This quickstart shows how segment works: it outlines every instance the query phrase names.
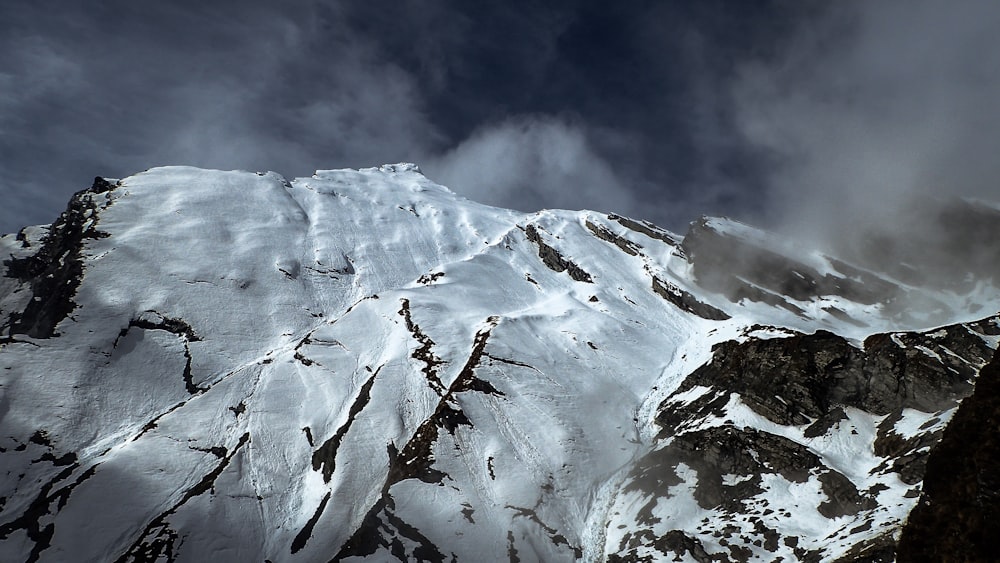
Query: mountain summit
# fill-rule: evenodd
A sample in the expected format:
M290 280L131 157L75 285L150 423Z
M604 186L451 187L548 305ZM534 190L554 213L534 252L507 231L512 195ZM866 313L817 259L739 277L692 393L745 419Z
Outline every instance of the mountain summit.
M949 287L916 283L892 268L840 260L729 219L702 218L683 237L642 221L590 211L515 212L476 204L425 178L413 164L332 171L289 182L276 174L161 167L118 181L101 179L75 195L57 221L0 238L0 472L0 561L662 561L891 561L917 502L937 502L923 488L938 442L1000 342L1000 294L990 276ZM987 506L998 492L995 479L981 486ZM967 475L990 475L985 453ZM986 397L976 409L996 408Z

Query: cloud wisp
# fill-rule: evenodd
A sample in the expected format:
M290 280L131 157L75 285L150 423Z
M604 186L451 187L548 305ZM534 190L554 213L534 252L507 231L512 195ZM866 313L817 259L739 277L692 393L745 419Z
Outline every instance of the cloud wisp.
M875 238L909 237L930 226L917 220L941 200L961 196L1000 199L1000 162L994 152L1000 141L1000 41L1000 6L991 2L946 3L933 0L888 0L877 2L841 2L800 25L789 46L776 57L742 65L732 85L737 129L752 149L767 162L766 193L772 221L781 228L818 242L848 249L861 247Z
M0 231L51 221L69 195L95 175L118 177L163 164L185 164L213 168L272 169L288 176L306 176L317 168L358 167L412 160L471 197L512 208L591 207L628 213L642 200L642 217L676 227L702 212L725 212L755 200L722 176L703 182L713 156L697 153L688 138L706 120L689 120L687 75L703 59L686 55L694 50L709 53L716 47L711 41L680 41L684 27L712 24L722 12L713 8L692 10L685 4L641 3L629 9L594 1L543 4L445 2L429 7L424 3L375 0L361 4L332 4L306 0L291 0L279 6L258 0L220 0L207 5L189 0L146 6L115 0L92 6L64 6L57 12L29 2L4 6L0 30L0 198L16 202L0 210ZM459 155L484 168L476 175ZM724 18L729 26L746 14Z
M435 180L476 201L499 206L509 206L514 202L519 210L530 211L545 208L584 208L627 214L637 211L635 198L609 164L592 147L582 127L556 118L524 116L507 120L497 125L484 127L444 154L427 158L423 170Z
M70 194L96 175L118 177L164 164L277 171L287 176L307 176L316 168L360 167L415 160L432 178L475 200L527 211L554 207L587 208L629 214L680 231L700 214L727 214L823 244L851 248L877 237L903 237L926 201L959 194L997 200L998 161L992 153L1000 138L1000 37L1000 9L990 2L972 0L955 5L931 0L852 1L818 4L773 0L735 7L730 3L642 2L624 7L591 0L541 5L393 2L331 4L305 0L283 2L219 0L208 5L190 0L140 7L122 0L108 0L93 6L67 6L55 12L37 3L11 3L0 16L0 200L0 232L52 220Z

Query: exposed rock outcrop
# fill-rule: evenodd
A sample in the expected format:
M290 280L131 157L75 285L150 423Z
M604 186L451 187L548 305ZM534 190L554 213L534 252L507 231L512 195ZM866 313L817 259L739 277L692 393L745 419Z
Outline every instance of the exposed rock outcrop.
M66 209L52 225L43 239L41 248L34 254L23 258L12 258L3 262L6 269L5 276L30 284L32 296L23 311L11 313L5 324L8 336L24 334L33 338L46 338L57 336L56 326L77 307L73 299L82 277L84 267L81 254L85 240L109 236L97 228L97 211L111 203L109 192L116 186L98 176L91 187L74 194Z
M1000 362L990 363L976 385L976 373L993 357L1000 316L930 331L872 335L861 348L832 333L799 334L725 342L715 347L712 361L694 371L660 406L656 420L662 428L652 452L640 459L624 481L619 495L635 510L611 552L618 561L653 561L669 555L687 553L696 560L731 562L773 557L802 561L892 561L896 550L895 536L906 516L896 494L913 501L923 481L925 493L908 527L918 530L936 526L978 549L995 548L981 531L997 510L998 493L992 475L1000 461L992 433L1000 408L988 377L1000 377ZM847 522L826 539L791 533L816 518ZM869 460L843 458L839 449L849 442L874 454ZM663 501L684 503L688 494L697 507L677 514ZM948 415L959 410L947 433L952 438L938 447ZM801 497L789 504L773 491L798 490ZM938 460L937 476L927 465L929 450ZM911 538L912 553L933 553ZM974 387L987 399L965 399ZM962 426L986 422L978 432ZM968 536L948 531L960 527L968 530ZM966 473L955 480L955 463Z
M915 561L994 561L1000 551L1000 458L1000 355L996 355L979 375L974 393L965 399L928 458L920 500L909 516L898 545L897 562L904 563Z

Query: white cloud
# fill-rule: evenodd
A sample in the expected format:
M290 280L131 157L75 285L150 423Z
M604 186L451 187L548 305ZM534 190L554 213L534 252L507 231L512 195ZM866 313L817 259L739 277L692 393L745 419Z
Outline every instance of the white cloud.
M442 155L425 160L421 165L429 177L476 201L494 205L514 206L527 211L545 208L591 209L627 213L635 210L635 200L614 171L592 148L582 127L551 117L520 117L478 130L455 148Z
M1000 198L1000 161L994 152L1000 141L1000 39L1000 3L980 1L884 0L837 3L819 19L807 22L780 58L742 66L733 92L740 133L776 163L769 178L771 205L780 207L786 226L802 234L843 241L865 231L903 229L894 216L900 209L934 196L971 195Z

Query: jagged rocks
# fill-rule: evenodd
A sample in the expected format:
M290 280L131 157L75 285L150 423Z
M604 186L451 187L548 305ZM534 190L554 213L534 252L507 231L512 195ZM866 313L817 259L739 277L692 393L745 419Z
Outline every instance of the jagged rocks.
M653 291L667 301L685 311L709 320L725 320L732 318L727 313L713 306L701 301L689 292L684 290L672 283L652 274L651 279L651 286ZM603 226L588 220L584 222L585 227L596 237L614 245L627 255L647 258L642 252L641 246L615 233ZM648 236L676 247L677 243L662 232L654 230L654 227L644 225L628 219L612 215L608 218L615 220L624 226ZM529 235L529 239L540 242L536 231Z
M449 475L435 467L434 449L441 430L446 430L453 438L459 426L473 426L460 405L458 394L472 392L503 396L490 383L476 377L474 373L484 355L491 331L499 320L491 317L487 321L487 327L476 334L470 354L458 375L440 399L433 413L425 419L401 449L391 442L387 447L389 469L379 498L369 510L360 525L341 548L333 561L355 556L371 556L380 549L386 549L402 562L410 558L428 561L444 561L444 555L434 543L396 513L393 486L408 480L415 480L431 486L443 486ZM328 481L334 469L336 450L354 418L368 402L371 384L375 379L377 372L369 380L359 400L352 405L349 421L313 455L313 468L317 470L324 465L324 479ZM408 329L413 332L415 327L409 317L409 301L404 301ZM409 554L403 542L418 544ZM295 541L304 545L306 540L300 540L306 532L305 527Z
M974 393L964 401L943 434L940 442L931 450L923 480L923 491L917 505L910 514L899 543L897 560L901 563L932 560L973 561L993 561L1000 552L1000 537L997 533L1000 520L1000 374L1000 355L995 355L979 376Z
M322 471L324 482L329 482L336 468L336 459L337 451L343 438L349 430L355 419L370 401L371 389L381 369L381 365L361 387L357 396L352 403L345 422L332 437L327 440L313 453L311 462L314 471ZM310 445L314 445L310 428L304 428Z
M800 561L892 561L896 547L894 536L906 515L899 497L909 499L924 479L928 454L939 442L947 415L972 387L976 372L993 353L997 318L919 333L893 333L869 337L863 349L830 332L725 342L715 348L712 361L695 370L660 406L657 422L662 426L653 451L639 460L624 481L622 507L631 505L631 521L609 560L657 560L641 553L682 554L700 561L745 561L768 554ZM828 537L792 536L786 531L814 518L844 523ZM844 459L835 444L852 443L873 453L868 461ZM776 500L775 490L799 490L797 503ZM687 494L696 506L677 515L665 503L685 504ZM700 514L708 515L696 527L689 522ZM942 463L941 480L950 478ZM947 460L963 457L955 450ZM989 471L980 468L978 482Z
M727 320L731 316L717 308L700 301L690 293L670 283L653 276L652 279L652 290L669 302L683 310L709 320Z
M558 272L567 272L572 279L580 282L593 283L591 275L572 261L564 257L553 247L544 242L538 231L534 225L529 225L524 229L527 239L536 244L538 248L538 255L546 266L552 270Z
M105 238L107 234L97 229L97 212L111 203L109 191L115 186L98 176L90 188L76 193L71 199L66 209L52 225L42 240L42 246L35 254L22 258L13 258L2 261L6 270L4 275L30 285L32 296L22 312L12 312L4 324L9 338L19 333L34 338L49 338L58 335L55 327L77 307L73 300L82 277L84 268L81 253L86 239Z
M640 246L622 237L617 235L606 228L587 220L585 223L586 228L599 238L613 244L628 255L638 256L642 250Z
M682 256L683 252L679 247L679 242L672 234L646 221L639 222L631 219L613 214L609 214L608 219L612 220L631 230L642 234L650 238L661 241L672 247Z
M882 415L904 408L933 412L951 407L970 392L977 369L993 352L981 336L989 323L974 323L967 325L958 325L926 333L880 334L867 338L861 350L841 337L822 330L810 335L798 334L786 338L750 339L746 342L728 341L715 347L712 361L696 370L683 382L678 391L683 392L697 385L738 393L746 404L772 422L785 425L800 425L830 415L838 406L847 406ZM676 412L663 415L674 419Z

